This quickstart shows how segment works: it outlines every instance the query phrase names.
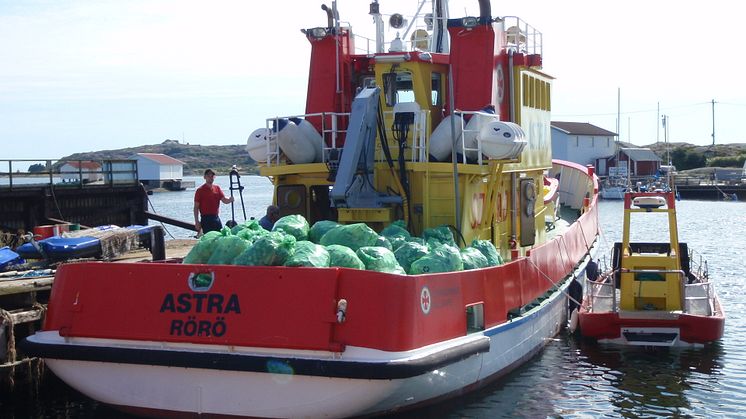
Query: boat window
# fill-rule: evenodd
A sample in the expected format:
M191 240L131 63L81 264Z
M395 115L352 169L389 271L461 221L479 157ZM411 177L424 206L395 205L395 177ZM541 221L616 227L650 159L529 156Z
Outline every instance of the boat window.
M390 107L394 106L396 103L407 102L415 102L415 97L413 89L412 74L406 71L404 72L391 72L383 75L383 79L386 105Z
M484 330L484 318L483 303L478 303L466 306L466 316L467 334L482 331Z
M442 104L442 87L441 89L442 83L441 84L442 75L439 73L433 72L431 76L431 106L437 106Z

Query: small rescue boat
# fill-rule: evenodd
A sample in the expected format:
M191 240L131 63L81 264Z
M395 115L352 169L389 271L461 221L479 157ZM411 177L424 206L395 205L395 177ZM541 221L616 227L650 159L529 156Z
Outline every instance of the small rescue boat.
M578 312L581 335L602 342L638 346L701 346L719 339L723 336L725 316L723 309L710 280L706 260L696 261L686 243L679 242L678 238L674 191L625 193L624 220L622 242L615 243L611 256L612 268L593 281L593 275L588 275L584 300ZM668 240L657 243L631 242L631 217L641 215L647 217L657 213L666 213L668 220Z

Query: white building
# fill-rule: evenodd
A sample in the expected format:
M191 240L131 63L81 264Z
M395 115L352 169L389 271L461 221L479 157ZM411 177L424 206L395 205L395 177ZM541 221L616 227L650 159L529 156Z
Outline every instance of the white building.
M180 181L183 177L183 162L167 155L158 153L137 153L129 158L137 161L138 173L138 177L140 181L146 184L151 183L155 184L164 181Z
M600 163L597 169L597 175L604 176L608 174L608 167L600 167L607 158L614 156L617 152L615 138L617 134L588 123L551 121L552 153L552 158L570 161L583 165L595 165Z
M93 161L68 161L59 167L60 176L64 182L77 182L90 183L100 181L104 179L101 163Z

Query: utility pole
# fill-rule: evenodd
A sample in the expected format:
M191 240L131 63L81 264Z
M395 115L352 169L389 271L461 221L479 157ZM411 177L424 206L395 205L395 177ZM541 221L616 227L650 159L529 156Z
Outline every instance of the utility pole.
M668 134L669 130L668 117L667 115L662 115L661 120L663 126L664 136L664 140L666 148L666 160L668 165L671 165L669 150L668 143Z
M621 127L620 112L621 104L620 106L621 100L620 95L621 95L620 91L620 87L618 87L618 91L617 110L616 133L617 133L617 141L618 143L621 139L620 129Z
M715 103L716 103L714 99L712 99L712 135L712 144L714 147L715 143Z
M656 136L656 144L659 143L660 133L660 124L657 123L656 125L657 129ZM658 102L657 105L657 120L660 120L661 116L660 111L660 102Z

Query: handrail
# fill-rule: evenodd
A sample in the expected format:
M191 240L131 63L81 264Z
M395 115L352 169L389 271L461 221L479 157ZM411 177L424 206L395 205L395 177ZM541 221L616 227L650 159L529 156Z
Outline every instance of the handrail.
M125 159L0 159L0 168L7 167L7 171L0 171L0 189L24 189L51 186L77 187L81 188L107 186L130 186L139 184L137 161Z

